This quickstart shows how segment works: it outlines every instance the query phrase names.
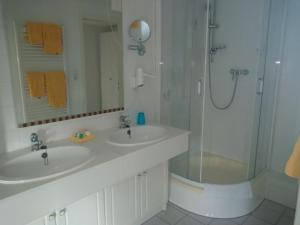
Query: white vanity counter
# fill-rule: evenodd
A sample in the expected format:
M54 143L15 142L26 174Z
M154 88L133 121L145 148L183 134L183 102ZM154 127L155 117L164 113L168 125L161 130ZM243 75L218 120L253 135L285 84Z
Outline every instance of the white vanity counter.
M174 128L168 127L163 127L167 130L167 135L164 139L152 144L126 147L114 145L107 142L109 136L119 129L112 129L92 132L96 135L95 139L82 145L92 150L93 160L80 169L53 179L30 183L18 184L0 184L0 217L2 222L7 225L22 225L48 213L52 210L62 208L89 195L98 191L103 188L133 176L140 172L154 167L188 150L188 136L189 132ZM48 147L59 146L65 146L76 145L67 140L63 140L55 143L48 143ZM30 149L25 150L30 152Z

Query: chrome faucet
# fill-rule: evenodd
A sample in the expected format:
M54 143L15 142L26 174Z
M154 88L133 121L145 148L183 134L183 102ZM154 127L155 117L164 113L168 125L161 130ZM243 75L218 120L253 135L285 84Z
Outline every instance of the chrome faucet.
M38 134L36 133L32 133L30 137L31 143L31 151L38 151L44 149L48 148L47 147L46 145L43 145L43 141L39 140Z
M129 116L125 115L121 115L120 118L120 129L129 128L130 128L131 120L130 121Z

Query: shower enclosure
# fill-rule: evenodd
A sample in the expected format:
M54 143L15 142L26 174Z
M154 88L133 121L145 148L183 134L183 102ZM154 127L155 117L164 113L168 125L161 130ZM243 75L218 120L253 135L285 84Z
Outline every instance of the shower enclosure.
M162 72L161 121L166 124L191 131L189 151L171 160L170 167L170 172L175 175L200 184L225 185L231 185L243 183L256 177L266 166L262 160L255 160L261 157L257 149L258 142L263 89L264 69L265 62L269 13L269 0L163 0L162 4L162 59L163 63ZM257 165L258 161L262 165Z

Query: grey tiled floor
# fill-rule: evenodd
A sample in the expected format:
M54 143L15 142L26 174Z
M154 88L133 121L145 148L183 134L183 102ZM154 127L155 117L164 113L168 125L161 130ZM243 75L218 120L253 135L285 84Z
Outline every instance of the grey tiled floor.
M282 205L269 200L265 200L256 210L248 215L242 217L231 219L215 219L197 215L180 208L173 204L169 203L166 211L161 212L142 225L293 225L294 216L295 212L293 209L286 207Z

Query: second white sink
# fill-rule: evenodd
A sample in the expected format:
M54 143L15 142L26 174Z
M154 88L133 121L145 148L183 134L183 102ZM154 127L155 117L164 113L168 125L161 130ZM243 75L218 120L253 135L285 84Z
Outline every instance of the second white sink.
M148 144L157 142L162 140L166 138L167 137L167 133L165 128L157 126L146 125L144 126L140 126L122 129L114 133L108 138L108 142L111 144L121 146L134 146ZM130 133L128 132L130 129Z
M47 151L48 155L48 165L45 165L44 160L41 156L45 151L43 150L28 153L8 160L0 165L0 183L8 184L12 184L25 183L44 180L52 178L75 170L83 166L92 160L92 155L91 151L87 148L79 146L66 146L62 147L49 148Z

